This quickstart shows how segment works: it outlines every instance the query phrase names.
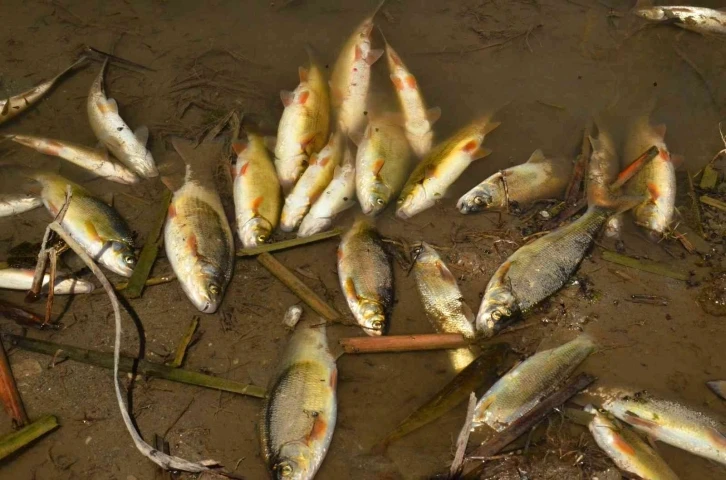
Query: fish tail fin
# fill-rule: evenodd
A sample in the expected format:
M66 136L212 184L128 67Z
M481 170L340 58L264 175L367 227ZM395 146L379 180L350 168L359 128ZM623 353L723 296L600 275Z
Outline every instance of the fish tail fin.
M223 142L216 140L206 140L198 144L190 140L179 137L174 137L171 141L174 148L186 165L186 178L209 179L213 177L214 170L223 157Z

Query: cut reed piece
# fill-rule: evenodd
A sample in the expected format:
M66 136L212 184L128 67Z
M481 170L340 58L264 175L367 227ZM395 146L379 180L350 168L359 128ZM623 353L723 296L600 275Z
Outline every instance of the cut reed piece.
M177 368L181 366L185 357L189 346L193 339L199 324L199 316L194 316L191 321L184 336L182 338L176 350L174 359L167 365L172 368Z
M632 178L649 162L659 154L659 150L656 146L652 146L632 162L623 170L619 174L616 180L611 184L609 188L611 192L616 192L628 181Z
M605 250L601 252L603 260L631 268L682 281L686 281L690 278L689 274L672 269L666 265L658 262L647 260L641 260L611 251Z
M30 422L26 412L19 393L1 338L0 340L0 399L4 408L12 420L14 427L19 428L24 426Z
M338 236L342 233L342 229L337 228L326 232L323 232L306 237L291 239L238 250L236 255L240 257L255 256L263 253L267 253L296 247L307 244L316 242Z
M448 349L454 349L468 346L471 342L459 334L450 333L440 334L402 335L370 337L372 336L360 337L353 337L340 339L339 342L345 352L351 354L375 353L405 352Z
M145 286L151 286L163 284L172 282L176 279L176 275L172 274L164 275L164 276L148 278L145 283ZM128 282L120 282L114 286L116 291L122 291L128 289Z
M56 429L59 425L55 416L51 415L46 415L31 423L20 430L9 434L0 438L0 461L21 449L47 433Z
M726 203L723 202L711 197L704 195L700 197L700 202L705 204L706 205L719 209L723 211L726 211Z

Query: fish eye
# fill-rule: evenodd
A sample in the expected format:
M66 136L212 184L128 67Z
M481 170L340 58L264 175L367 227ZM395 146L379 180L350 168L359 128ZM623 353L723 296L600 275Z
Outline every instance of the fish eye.
M123 257L123 261L126 265L131 266L135 265L136 263L136 258L132 255L128 254Z
M501 312L498 310L494 310L496 311L492 312L491 316L494 321L499 321L501 318Z
M218 295L221 291L220 287L217 285L213 283L210 283L208 287L208 290L210 294L214 295Z
M256 238L257 241L261 243L262 243L266 242L267 238L267 235L263 234L259 234Z
M380 205L384 205L385 201L381 198L377 198L376 201L377 204Z
M509 308L504 308L504 315L507 317L511 316L512 312Z
M480 206L484 204L485 203L483 197L482 197L476 196L473 201L475 204Z
M416 256L420 255L423 249L422 246L418 246L413 248L412 253Z
M380 320L373 320L371 323L371 328L375 330L381 330L383 326L383 322Z
M292 475L293 473L293 469L291 465L287 463L283 463L285 464L280 464L278 468L279 474L284 477L288 477Z

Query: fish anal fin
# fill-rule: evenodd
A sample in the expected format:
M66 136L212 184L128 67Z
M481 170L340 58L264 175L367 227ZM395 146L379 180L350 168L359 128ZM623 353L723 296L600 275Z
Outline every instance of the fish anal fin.
M373 65L383 54L384 53L382 49L374 49L369 51L368 55L366 56L365 61L368 65Z
M485 126L481 131L482 135L486 135L488 134L497 128L501 125L501 122L488 122Z
M106 110L114 113L118 113L118 111L119 111L117 102L112 98L108 98L106 102Z
M426 115L427 119L432 126L435 123L440 119L441 115L441 108L439 107L434 107L427 110Z

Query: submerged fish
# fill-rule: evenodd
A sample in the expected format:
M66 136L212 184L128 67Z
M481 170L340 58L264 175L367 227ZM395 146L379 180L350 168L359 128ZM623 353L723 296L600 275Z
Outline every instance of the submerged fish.
M331 134L328 143L320 152L313 154L310 160L310 164L286 198L283 207L280 220L281 229L286 232L290 232L296 229L310 209L312 204L319 198L333 178L335 170L341 163L346 146L342 133L338 130Z
M299 67L300 83L293 92L281 91L281 100L285 107L279 124L275 148L275 165L280 182L285 193L289 192L304 172L310 156L323 148L327 141L330 129L330 101L327 82L323 67L318 61L311 47L308 46L309 68Z
M28 290L31 289L35 272L34 270L14 268L0 269L0 289ZM91 282L62 275L58 275L55 280L53 289L55 294L73 294L90 293L94 290L94 286ZM42 287L42 291L46 292L49 286L50 274L45 274L43 278Z
M526 163L505 169L491 176L476 186L459 199L457 207L461 213L467 214L484 210L505 211L516 204L524 206L539 200L561 198L565 193L573 168L572 162L565 158L547 158L542 151L538 149L530 157Z
M278 223L282 201L279 183L273 162L265 146L263 138L258 134L247 132L247 143L236 142L233 147L237 157L232 166L233 190L235 209L235 215L238 235L245 249L266 243Z
M389 326L389 319L393 304L393 275L391 263L383 248L382 242L378 233L366 219L360 217L343 236L337 252L338 260L337 265L340 284L350 309L358 323L368 335L376 336L385 334Z
M409 218L431 207L444 196L447 190L473 161L488 156L490 151L482 146L486 135L499 126L500 122L493 122L487 116L473 122L460 130L451 137L435 147L428 154L416 167L407 180L397 203L397 216L404 219Z
M215 312L222 300L225 288L231 279L234 253L232 232L226 218L220 198L214 187L212 172L214 164L222 157L221 144L213 141L205 141L195 148L192 142L175 137L171 143L187 165L184 184L174 192L169 208L164 230L164 243L167 256L185 294L200 311L207 313Z
M596 347L589 335L583 334L571 341L555 348L539 352L526 359L503 376L479 400L476 406L472 426L472 430L485 424L499 432L531 410L541 399L556 389L587 357Z
M403 130L391 121L391 117L386 115L376 118L369 118L369 122L357 152L356 159L356 192L363 213L373 215L380 213L399 192L403 186L411 168L411 156L410 149Z
M107 151L90 148L75 143L29 135L11 134L4 137L20 144L32 148L41 153L62 158L98 176L114 182L125 184L133 184L138 182L138 177L131 170L120 164L113 162L109 157Z
M711 381L707 382L707 386L718 396L726 401L726 381L722 380L718 381Z
M647 20L672 23L682 28L700 33L717 34L726 35L726 11L702 7L684 6L654 6L652 0L638 0L633 13Z
M98 140L121 162L143 178L152 178L158 176L158 171L151 153L146 146L149 134L148 130L145 126L139 127L134 133L119 114L117 102L112 98L107 98L104 86L104 76L108 63L106 59L98 76L91 86L87 102L87 111L91 127Z
M333 436L337 413L337 368L334 359L329 351L324 325L312 327L304 322L296 327L273 379L264 403L260 428L261 450L274 479L311 480L322 464Z
M43 205L42 199L37 195L21 193L15 194L0 194L0 217L10 216L30 211Z
M677 476L655 450L648 445L641 437L626 426L620 425L617 421L610 418L593 407L589 404L584 410L594 415L588 426L597 444L613 461L620 470L644 480L678 480Z

